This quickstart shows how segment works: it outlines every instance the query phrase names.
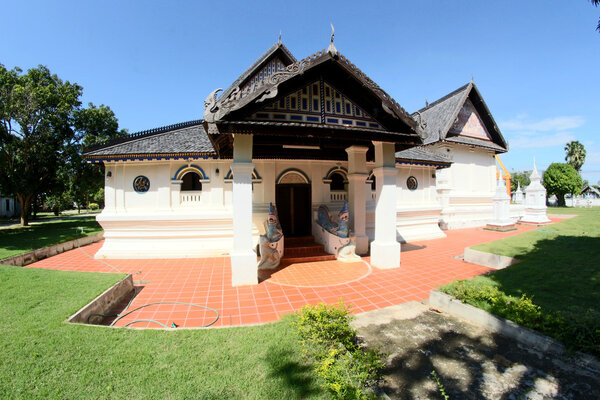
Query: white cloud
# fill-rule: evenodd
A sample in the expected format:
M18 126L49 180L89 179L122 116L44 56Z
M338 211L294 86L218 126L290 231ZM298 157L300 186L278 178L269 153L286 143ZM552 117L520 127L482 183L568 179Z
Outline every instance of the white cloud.
M528 133L535 132L560 131L577 128L581 126L585 123L585 119L581 116L561 116L543 119L538 121L527 121L527 116L522 114L514 118L500 123L501 129L508 131L527 131Z
M513 148L537 148L544 147L563 146L568 142L575 140L575 136L567 132L559 132L551 134L545 134L542 136L534 135L536 136L520 135L520 134L512 135L509 139L510 147Z
M575 135L569 131L578 128L585 124L585 118L581 116L561 116L546 118L539 120L533 120L525 114L519 114L514 118L504 121L499 124L502 130L508 133L507 138L512 149L538 148L547 147L563 146L568 142L576 139Z

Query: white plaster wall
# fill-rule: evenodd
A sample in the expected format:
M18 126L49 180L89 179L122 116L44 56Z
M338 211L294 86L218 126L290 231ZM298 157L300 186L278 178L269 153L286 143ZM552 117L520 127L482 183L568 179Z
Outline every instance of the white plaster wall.
M494 155L492 151L456 144L440 144L432 147L451 158L452 164L446 171L442 172L447 179L448 195L448 205L444 205L441 216L441 224L448 229L454 229L487 225L493 218L492 198L495 190L496 174L496 167Z
M231 160L207 160L190 161L116 162L106 164L105 208L98 218L105 231L105 242L97 258L134 258L219 256L231 252L233 234L232 211L232 183L225 182L225 177L229 171ZM437 224L444 218L459 224L481 219L476 209L477 204L453 204L451 213L444 214L436 186L435 167L397 165L397 238L402 241L422 240L445 236ZM323 179L332 167L347 168L347 162L300 160L253 160L254 168L261 179L253 184L253 234L254 244L258 243L258 235L264 232L264 222L267 218L269 202L275 203L275 186L277 178L288 169L299 169L307 175L311 185L312 206L314 219L321 203L327 205L335 216L344 202L331 200L329 186ZM492 199L495 174L492 154L471 152L467 149L455 148L453 156L455 163L448 173L450 184L458 184L451 191L451 196ZM195 164L202 169L208 180L202 183L201 200L192 204L181 203L180 185L172 183L179 168ZM370 185L364 184L367 195L367 235L373 239L375 202L371 200ZM135 193L132 184L137 175L144 175L150 179L150 190L145 193ZM410 175L418 179L418 189L414 191L407 190L406 181ZM491 214L491 202L484 207L482 215ZM373 163L367 163L368 170L373 169Z

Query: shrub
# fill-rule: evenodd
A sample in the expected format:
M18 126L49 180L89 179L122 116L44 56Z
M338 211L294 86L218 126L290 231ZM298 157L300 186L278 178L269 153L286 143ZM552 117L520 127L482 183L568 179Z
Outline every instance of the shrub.
M600 356L600 316L598 312L590 310L584 315L566 315L556 312L545 311L530 298L524 294L519 298L508 295L495 286L488 284L477 284L472 281L463 280L454 282L439 289L440 290L468 304L478 307L523 326L533 329L562 341L569 349L583 351Z
M384 366L383 355L379 351L362 347L358 344L356 331L350 326L351 319L350 308L340 301L337 305L330 305L320 304L316 306L307 305L297 313L292 325L296 328L304 355L314 361L316 374L323 380L323 386L339 399L365 399L376 398L371 389L381 378L381 372Z
M92 210L97 210L99 209L99 205L96 203L92 203L94 202L90 203L89 204L89 209Z

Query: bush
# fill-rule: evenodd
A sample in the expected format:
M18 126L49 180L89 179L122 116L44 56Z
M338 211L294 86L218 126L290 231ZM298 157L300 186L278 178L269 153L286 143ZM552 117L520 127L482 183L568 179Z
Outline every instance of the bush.
M562 341L571 350L577 350L600 356L600 316L598 312L590 310L584 315L564 315L560 313L545 311L538 305L534 304L533 300L524 294L519 298L508 295L495 286L487 284L477 284L472 281L462 280L443 286L440 290L464 302L485 310L523 326L533 329Z
M320 304L316 306L307 305L297 313L292 325L296 328L304 355L314 361L316 374L323 380L323 386L339 399L365 399L376 398L371 389L381 378L381 372L384 366L383 360L383 354L376 350L363 348L358 344L356 331L349 325L352 319L349 308L341 302L337 305L330 305Z
M99 209L99 205L96 203L89 203L89 209L92 210L97 210Z
M543 174L543 186L546 188L548 196L555 195L558 197L558 206L565 206L564 196L569 193L575 195L580 194L583 184L581 177L572 165L561 163L552 163Z

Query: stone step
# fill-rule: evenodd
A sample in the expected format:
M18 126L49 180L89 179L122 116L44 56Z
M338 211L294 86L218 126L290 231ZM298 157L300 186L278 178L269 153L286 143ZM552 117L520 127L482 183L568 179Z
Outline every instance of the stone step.
M304 246L298 247L290 247L286 246L284 250L284 256L295 257L299 257L308 256L317 253L324 253L324 246L316 243L312 243Z
M315 243L314 238L313 236L306 236L302 237L286 237L284 238L286 250L287 248L300 247L304 246L307 244L313 244Z
M336 259L335 255L324 253L316 254L300 257L290 257L284 256L281 260L281 265L287 265L297 263L303 263L323 261L328 261Z

